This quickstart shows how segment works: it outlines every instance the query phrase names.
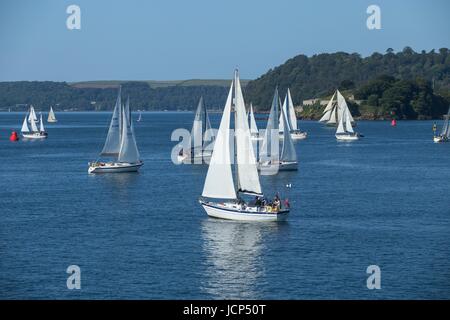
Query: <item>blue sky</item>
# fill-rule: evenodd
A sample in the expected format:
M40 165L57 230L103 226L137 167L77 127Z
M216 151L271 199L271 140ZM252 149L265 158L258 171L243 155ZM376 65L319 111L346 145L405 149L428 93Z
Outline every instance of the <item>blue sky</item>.
M0 5L0 81L23 80L79 81L84 80L139 80L150 79L161 80L203 78L207 79L230 78L236 65L240 68L242 78L253 79L298 54L312 55L317 53L343 51L360 53L365 57L376 51L383 52L389 47L399 50L408 45L417 51L450 46L450 20L447 15L450 11L450 1L444 0L425 1L421 0L370 1L364 0L329 1L323 0L174 0L39 0L1 0ZM81 7L81 30L67 30L66 25L66 9L71 3ZM380 5L382 30L368 30L366 26L367 7L372 4Z

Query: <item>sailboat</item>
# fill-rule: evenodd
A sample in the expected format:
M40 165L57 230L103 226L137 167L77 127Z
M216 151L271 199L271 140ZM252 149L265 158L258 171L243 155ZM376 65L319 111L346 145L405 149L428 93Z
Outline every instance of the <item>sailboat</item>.
M352 120L350 112L348 108L341 108L338 110L339 114L339 122L335 136L338 141L352 141L359 140L359 134L355 132L354 131L353 129L351 120ZM339 99L339 94L338 96L338 101Z
M279 126L280 136L282 138L284 137L283 133L285 128L287 128L291 135L292 139L297 140L305 139L307 137L307 133L303 131L299 130L295 111L289 87L282 106L282 108L284 113L287 119L287 125L284 125L283 116L280 112Z
M28 121L30 123L39 121L37 119L37 118L35 110L33 106L31 105L29 110Z
M355 126L355 122L352 116L345 99L338 89L333 94L332 98L329 101L323 112L323 115L319 121L319 122L324 123L328 126L336 126L339 122L340 109L345 109L349 115L352 125ZM335 103L335 97L337 94L337 100Z
M142 113L139 109L139 116L137 120L135 121L140 122L142 121Z
M122 105L121 98L121 89L120 87L106 141L100 156L114 157L114 161L106 162L102 162L97 160L89 163L88 173L104 173L127 172L136 172L143 164L140 157L134 135L134 131L129 104L129 98L125 107Z
M50 107L50 109L48 117L47 122L52 123L53 123L57 122L57 119L56 118L52 107Z
M250 127L251 140L262 140L262 137L259 136L259 131L256 122L253 109L252 103L250 103L250 107L249 110L248 115Z
M21 132L22 136L27 139L43 139L47 138L48 134L45 130L41 113L40 117L39 130L37 126L36 121L33 120L36 115L34 110L35 109L31 107L29 113L27 113L25 117L22 125ZM28 126L28 121L31 119L30 123L31 129ZM33 115L30 114L33 112Z
M286 171L297 170L297 161L296 152L293 143L292 137L289 130L283 130L283 141L281 154L278 152L279 148L280 138L279 134L273 134L273 132L279 132L278 112L280 104L278 93L278 88L276 88L272 104L260 154L259 165L259 170L266 170L275 168L278 171ZM280 119L281 118L284 128L288 128L288 119L282 107Z
M178 162L189 163L202 163L210 160L213 146L211 143L214 143L214 138L208 114L202 97L200 97L191 132L190 148L180 150L178 157Z
M441 132L438 136L434 136L433 139L434 143L448 142L450 138L450 123L449 125L450 117L450 106L447 115L444 116L444 124Z
M284 208L277 197L272 205L266 205L262 199L263 195L258 175L256 159L254 155L241 87L237 70L235 70L234 80L231 84L215 143L202 194L199 201L208 215L212 217L233 220L256 221L273 221L286 220L290 208ZM235 127L232 135L230 133L230 127L233 99L233 88L234 90L234 121ZM232 166L232 159L231 142L234 146L234 156L235 176L233 179ZM240 196L251 195L256 197L254 202L246 201Z

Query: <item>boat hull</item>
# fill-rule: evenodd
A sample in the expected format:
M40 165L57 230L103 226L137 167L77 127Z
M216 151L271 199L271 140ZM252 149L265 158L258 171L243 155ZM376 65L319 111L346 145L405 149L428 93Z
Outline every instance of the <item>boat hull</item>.
M298 169L298 162L296 161L280 161L278 164L278 171L297 171ZM269 162L265 162L263 163L259 163L258 166L258 170L272 170L276 165L277 164L272 164Z
M188 154L179 155L178 154L177 159L179 163L188 164L196 164L209 163L210 160L212 155L211 153L206 154L205 152L203 155L200 155L192 157Z
M291 132L290 134L292 139L295 140L302 140L307 138L307 133L305 132L299 131L297 132ZM284 136L283 132L280 132L280 139L284 139Z
M289 211L290 210L285 209L276 213L268 212L252 212L243 210L239 210L230 208L222 207L216 204L212 204L201 201L200 202L206 212L208 216L215 218L223 219L227 220L248 221L263 221L267 222L274 221L286 221Z
M59 121L56 120L47 120L48 123L55 123Z
M449 139L445 137L439 136L435 136L433 139L434 143L442 143L449 142Z
M359 138L358 134L336 134L335 136L338 141L354 141L359 140Z
M36 133L22 133L22 137L25 139L31 139L40 140L45 139L49 136L48 135L47 133L34 132Z
M133 172L137 172L139 169L143 164L142 162L138 163L122 163L118 162L120 163L104 163L103 165L98 163L89 163L88 174L107 173L118 173Z

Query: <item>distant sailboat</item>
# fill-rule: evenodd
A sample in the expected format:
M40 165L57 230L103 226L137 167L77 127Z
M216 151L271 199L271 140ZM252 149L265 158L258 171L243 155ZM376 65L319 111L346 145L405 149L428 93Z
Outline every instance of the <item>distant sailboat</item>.
M253 109L252 103L250 103L250 109L248 113L249 122L250 128L251 139L254 140L262 140L262 137L259 136L259 131L256 122Z
M129 104L129 99L125 107L122 105L121 98L121 88L119 91L105 144L101 153L100 156L110 157L114 157L114 161L106 162L97 161L89 163L88 173L104 173L127 172L136 172L143 164L140 157L134 135L134 131Z
M307 137L307 133L303 131L299 130L296 115L294 106L292 100L290 89L288 88L282 107L284 113L287 119L287 125L284 125L283 117L283 113L280 113L279 126L280 134L282 138L283 136L284 128L286 127L290 133L292 139L297 140L305 139Z
M52 107L50 107L50 109L48 117L47 122L52 123L58 122L57 121L57 120Z
M450 138L450 123L449 125L450 117L450 106L447 115L444 116L444 124L441 132L438 136L434 136L433 139L434 143L448 142Z
M139 116L137 120L135 121L140 122L142 121L142 113L143 112L139 111Z
M319 122L324 123L328 126L335 126L339 123L340 109L345 109L349 115L352 124L354 127L355 122L348 107L344 97L342 95L338 90L336 90L324 110L323 115L319 121ZM333 100L337 94L337 101Z
M339 121L336 133L335 135L337 140L342 141L352 141L359 140L359 134L355 132L354 131L353 129L351 120L352 120L350 112L348 108L339 108L338 112L339 114ZM338 92L338 102L340 98L340 95Z
M238 74L236 69L234 80L231 84L221 121L202 194L199 201L209 216L222 219L256 221L272 221L285 220L289 212L289 208L283 208L278 198L272 206L266 205L258 197L263 197L258 174L256 160L252 147L250 131ZM234 90L234 118L235 129L230 137L231 118L233 99L233 88ZM233 180L231 143L234 143L234 152L235 177ZM256 196L255 202L245 201L241 196L246 194Z
M282 152L278 153L280 140L279 135L272 133L279 132L278 112L280 104L278 93L278 89L276 87L274 96L264 137L259 159L259 170L274 168L277 166L277 170L280 171L297 170L297 161L296 152L294 147L290 130L283 130L283 137ZM282 108L281 110L281 117L284 128L288 128L288 119Z
M209 161L212 153L214 138L207 110L202 97L200 98L195 115L191 133L190 149L181 149L178 156L178 162L189 163L203 163L203 161Z
M41 113L40 118L39 130L36 123L36 121L32 120L36 115L34 111L34 108L30 107L30 110L25 117L22 125L21 132L22 136L27 139L43 139L47 138L48 134L45 130L43 122L42 115ZM31 119L30 123L31 129L28 126L28 121ZM30 114L33 112L34 116Z

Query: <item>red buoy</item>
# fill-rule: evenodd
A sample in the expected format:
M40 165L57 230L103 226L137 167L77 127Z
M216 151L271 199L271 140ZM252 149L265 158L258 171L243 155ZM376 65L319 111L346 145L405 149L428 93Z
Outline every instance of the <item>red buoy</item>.
M391 122L391 126L395 127L396 125L397 124L395 119L394 118Z
M13 131L10 136L9 140L13 142L18 141L19 139L18 134L17 136L17 132Z

